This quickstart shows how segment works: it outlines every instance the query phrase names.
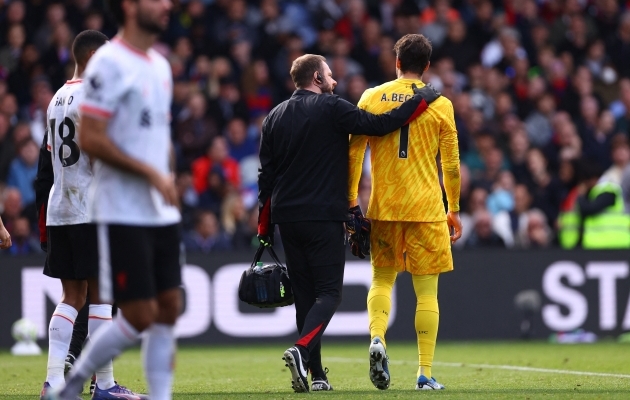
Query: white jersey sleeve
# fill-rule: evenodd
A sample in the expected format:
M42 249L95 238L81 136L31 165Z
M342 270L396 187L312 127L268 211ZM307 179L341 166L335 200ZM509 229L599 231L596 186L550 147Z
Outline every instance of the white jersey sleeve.
M129 89L126 84L127 82L122 71L120 69L120 64L115 62L111 59L104 57L93 57L89 64L85 72L85 97L81 107L81 112L85 115L97 118L110 118L115 112L120 103L121 99Z

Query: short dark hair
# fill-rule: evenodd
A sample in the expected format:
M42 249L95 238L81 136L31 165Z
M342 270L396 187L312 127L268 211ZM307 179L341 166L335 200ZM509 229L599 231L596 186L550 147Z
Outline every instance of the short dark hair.
M424 36L420 34L407 34L397 41L394 47L395 54L400 62L400 70L404 72L410 72L422 75L430 60L432 52L432 46L429 40Z
M309 85L313 78L313 73L318 71L323 75L323 69L322 65L326 58L320 55L306 54L299 57L293 61L290 73L293 82L298 89Z
M95 30L86 30L79 33L75 38L72 47L72 53L77 64L85 65L88 59L89 53L96 50L109 40L105 34Z

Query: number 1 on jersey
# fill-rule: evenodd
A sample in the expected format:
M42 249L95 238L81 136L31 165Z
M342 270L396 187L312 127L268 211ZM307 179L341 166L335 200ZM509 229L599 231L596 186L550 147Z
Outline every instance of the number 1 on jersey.
M407 159L408 157L408 149L409 129L409 125L405 125L400 128L399 148L398 153L398 157L402 159Z

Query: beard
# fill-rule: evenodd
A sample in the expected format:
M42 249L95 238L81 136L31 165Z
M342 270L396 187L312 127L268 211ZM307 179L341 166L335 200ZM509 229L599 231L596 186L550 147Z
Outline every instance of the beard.
M333 94L333 85L326 82L325 82L320 86L320 90L321 90L323 94Z
M145 14L140 13L137 18L137 23L140 28L145 31L149 33L158 35L162 33L166 30L167 26L162 26L157 20L152 20Z

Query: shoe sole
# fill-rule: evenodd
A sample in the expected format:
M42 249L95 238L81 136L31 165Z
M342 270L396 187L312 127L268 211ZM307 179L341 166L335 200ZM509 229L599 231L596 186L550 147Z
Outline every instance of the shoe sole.
M282 359L285 361L285 366L288 367L292 375L292 386L293 390L297 393L302 393L309 392L308 384L305 384L299 373L297 363L292 353L289 350L285 351Z
M370 378L373 384L377 389L381 390L385 390L389 388L390 381L390 377L385 371L383 367L383 362L386 357L384 353L379 350L374 350L370 349Z

